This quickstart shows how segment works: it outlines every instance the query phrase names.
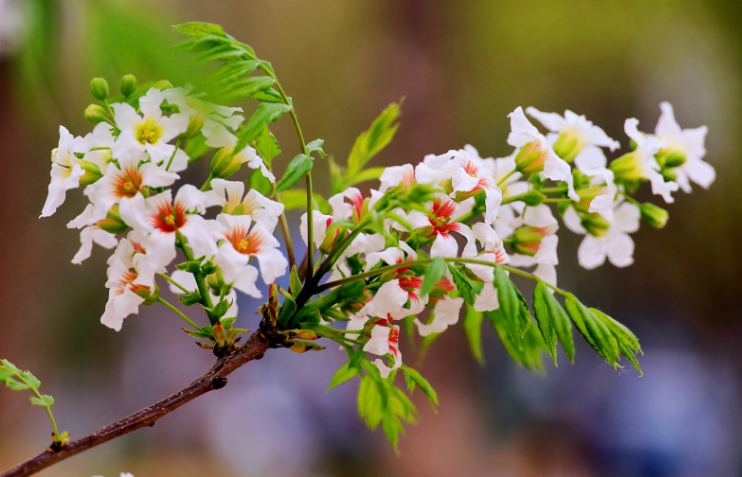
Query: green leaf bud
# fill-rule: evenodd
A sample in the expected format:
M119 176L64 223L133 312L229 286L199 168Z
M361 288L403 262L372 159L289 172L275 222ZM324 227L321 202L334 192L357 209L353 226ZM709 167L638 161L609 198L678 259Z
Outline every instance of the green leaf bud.
M589 214L583 216L581 221L581 225L585 228L587 232L596 237L604 237L607 233L608 228L610 227L610 223L603 218L597 213Z
M158 89L162 91L172 88L173 88L173 84L166 80L160 80L153 85L153 87Z
M85 109L84 114L85 118L90 122L96 124L106 121L106 114L105 110L102 106L95 104L91 104Z
M651 203L643 203L640 207L641 218L653 227L660 229L666 225L670 214L664 209Z
M154 291L144 287L137 288L133 290L136 294L145 299L145 300L142 304L146 306L152 305L154 303L159 299L160 293L160 289L156 283L154 286Z
M123 96L127 98L132 95L135 91L137 87L137 81L136 77L130 74L126 74L128 75L123 76L120 82L120 90Z
M515 158L517 171L527 174L532 174L542 171L545 162L548 157L549 150L542 149L539 141L532 141L524 146L518 153Z
M211 161L210 170L212 178L226 179L238 171L245 159L243 154L233 154L234 146L228 146L220 149L215 153Z
M124 222L119 213L119 207L117 203L108 211L106 218L99 220L97 224L100 228L109 233L116 234L123 233L130 227Z
M639 180L644 178L643 173L643 165L641 159L633 152L631 153L627 153L611 162L609 166L609 169L614 172L615 176L622 179L631 180Z
M661 173L666 183L667 182L674 181L677 179L677 175L675 171L672 169L666 168L661 170Z
M523 197L523 202L530 207L534 207L540 205L546 197L544 194L537 190L529 190Z
M105 79L101 78L94 78L90 83L92 93L95 98L102 101L106 100L109 94L109 88L107 83Z
M566 162L571 163L582 148L580 144L579 138L566 133L561 133L552 147L555 153Z

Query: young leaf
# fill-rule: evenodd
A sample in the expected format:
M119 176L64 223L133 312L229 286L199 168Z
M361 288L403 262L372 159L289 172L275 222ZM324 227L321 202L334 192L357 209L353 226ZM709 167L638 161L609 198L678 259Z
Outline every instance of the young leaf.
M262 195L266 196L270 195L271 189L271 184L269 180L263 175L260 169L255 169L251 174L249 180L250 188L254 189L261 193Z
M221 66L213 73L209 79L210 87L216 87L226 85L253 72L259 65L258 61L252 60L244 60L242 61L235 61L226 63Z
M411 393L415 390L415 385L419 386L427 398L434 410L439 404L438 396L436 392L427 380L417 371L407 366L403 365L401 368L404 374L405 380L407 384L409 393Z
M227 38L227 35L220 25L200 22L190 22L173 26L174 30L180 33L191 36L216 35Z
M552 304L545 295L547 295L552 298L547 288L542 281L539 280L535 288L533 298L533 304L534 312L541 334L555 365L557 364L556 351L556 343L557 339L556 330L554 324L555 319L551 317L556 313L550 308Z
M422 298L428 294L433 288L445 275L447 268L447 263L442 257L435 257L431 263L429 264L425 273L419 296Z
M298 275L296 266L295 265L291 267L290 278L290 288L292 295L296 297L302 291L303 287L300 279Z
M365 166L367 162L385 147L392 139L398 127L398 124L393 124L399 116L401 102L391 104L375 119L370 128L359 136L354 145L348 160L348 167L347 176L350 182L356 174Z
M603 322L574 296L570 294L565 300L565 306L570 317L586 340L600 355L604 357L609 364L616 366L616 361L619 352L617 340Z
M234 150L235 154L241 151L260 135L265 127L271 122L277 121L284 113L289 111L293 107L285 104L261 103L247 124L238 132L239 140Z
M497 289L498 299L504 318L510 320L515 324L522 338L530 325L530 312L525 301L519 291L508 276L506 271L502 267L498 266L494 270L495 278L494 283Z
M541 353L547 350L539 331L534 327L528 327L522 338L515 328L515 323L510 319L505 318L500 307L498 309L485 313L491 320L492 324L496 331L506 350L513 360L521 364L528 369L539 373L543 373L543 366L541 358Z
M51 407L54 403L55 402L52 396L46 395L42 395L41 399L40 399L36 397L31 397L30 400L32 404L32 405L46 407Z
M616 336L619 340L635 351L642 352L638 339L631 330L630 330L625 326L599 310L593 308L589 308Z
M335 387L346 382L350 380L358 374L357 368L351 366L350 363L346 363L334 373L327 390L328 392Z
M255 143L257 151L266 164L270 165L273 158L279 155L281 151L277 140L266 126L258 137Z
M452 275L455 284L459 292L467 305L473 306L476 299L476 294L468 278L460 271L455 267L449 264L448 268Z
M363 170L356 174L351 181L349 185L355 185L367 181L374 180L378 180L381 176L385 169L386 168L380 167L376 167Z
M203 134L198 134L193 137L189 138L186 143L184 150L189 157L189 163L194 161L200 158L213 149L205 143L207 139Z
M550 310L551 322L558 338L565 353L572 363L574 362L574 343L572 333L572 325L568 316L564 309L559 303L554 295L547 291L548 296L544 295Z
M265 76L248 76L232 82L222 91L217 94L209 96L214 101L223 102L227 102L245 98L253 98L258 93L266 90L272 87L275 83L275 79Z
M643 372L635 355L633 351L625 344L619 340L618 344L621 351L630 363L639 371L640 375L639 377L643 377Z
M313 157L302 154L299 154L290 162L283 177L281 179L276 185L275 192L279 193L292 187L302 179L306 174L312 170L313 162Z
M308 155L314 152L318 152L321 158L326 155L323 149L324 143L324 139L317 139L312 141L306 145L307 153Z
M482 344L482 331L483 313L476 311L472 306L468 306L464 320L464 326L471 350L473 355L479 364L483 366L485 362Z

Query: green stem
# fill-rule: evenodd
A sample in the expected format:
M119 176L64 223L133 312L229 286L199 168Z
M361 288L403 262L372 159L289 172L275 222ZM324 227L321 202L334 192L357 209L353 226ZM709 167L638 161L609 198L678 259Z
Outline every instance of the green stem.
M53 427L53 442L59 442L59 434L56 422L51 411L50 406L43 406L47 413ZM15 376L30 388L36 396L41 402L44 402L42 395L38 391L37 389L33 387L26 381L21 373L20 373Z
M211 190L211 182L213 178L214 178L212 174L210 173L206 181L203 185L200 190L202 191L206 191Z
M519 172L515 168L508 173L502 178L498 181L497 185L498 187L503 183L511 176L516 172Z
M157 273L157 275L165 279L180 289L186 294L191 293L191 291L187 289L169 276L163 273Z
M327 271L331 269L339 255L343 253L352 242L361 232L365 227L367 225L368 219L363 219L356 227L339 245L332 250L325 261L320 265L318 274L321 278Z
M545 203L556 203L567 202L571 202L571 199L567 198L547 198L542 201Z
M201 298L202 305L210 310L213 308L213 303L202 271L200 270L194 273L193 272ZM188 261L195 261L195 258L191 249L187 244L187 240L178 230L176 233L177 242L178 246L182 249ZM217 320L213 318L209 312L209 319L212 325L216 324Z
M201 328L197 325L189 318L179 310L173 305L165 300L161 297L156 301L164 305L171 310L177 314L192 326L194 329L198 330Z
M543 188L539 191L545 194L556 193L562 193L567 191L567 186L563 186L565 187L559 187Z
M182 140L180 136L179 136L176 143L174 152L173 153L170 158L165 171L169 171L175 156L179 149Z
M279 221L281 226L282 232L284 236L288 255L290 269L296 264L295 255L291 238L290 236L288 223L284 213L279 216ZM282 203L281 196L277 193L275 196L276 200L280 203Z

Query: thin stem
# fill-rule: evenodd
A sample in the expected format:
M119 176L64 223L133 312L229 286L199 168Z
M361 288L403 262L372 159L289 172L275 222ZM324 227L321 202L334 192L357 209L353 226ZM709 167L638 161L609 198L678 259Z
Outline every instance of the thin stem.
M199 269L197 272L193 273L201 298L201 303L210 310L213 308L213 303L202 271ZM176 234L178 246L182 249L188 261L196 261L192 251L188 245L185 237L178 231ZM212 325L216 324L216 320L212 318L211 314L209 312L209 319Z
M320 265L318 273L320 277L326 273L334 264L334 262L338 257L352 242L361 232L365 227L367 225L368 219L363 219L356 227L340 244L331 251L327 259Z
M571 202L571 199L567 198L546 198L542 200L545 203L556 203L567 202Z
M53 427L53 442L59 442L59 434L56 422L51 411L50 406L43 406L47 413ZM45 402L43 398L36 388L32 387L24 378L22 374L17 374L16 377L20 379L22 382L28 386L41 402Z
M511 176L516 172L518 172L516 168L514 168L498 181L497 185L498 187L503 183Z
M279 220L281 227L285 240L288 256L290 269L296 264L295 255L289 229L288 223L284 213L279 216ZM277 201L282 203L281 199L280 194L275 194Z
M191 293L191 291L187 289L169 276L163 273L157 273L157 275L165 279L181 290L186 294Z
M164 305L171 310L177 314L197 330L201 328L197 325L189 318L179 310L173 305L165 300L161 297L156 301Z
M175 156L180 146L182 138L179 136L176 143L174 151L170 158L165 171L169 171Z

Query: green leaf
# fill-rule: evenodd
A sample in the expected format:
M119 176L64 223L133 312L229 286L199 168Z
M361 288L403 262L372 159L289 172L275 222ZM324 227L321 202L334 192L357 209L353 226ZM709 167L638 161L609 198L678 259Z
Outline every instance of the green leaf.
M44 407L51 407L54 403L55 402L53 397L48 395L42 395L40 399L36 397L31 397L30 400L32 404L32 405Z
M452 265L449 265L448 268L452 275L455 284L459 292L467 305L474 306L476 298L476 294L468 278L458 269Z
M290 278L290 289L292 294L296 297L302 291L303 287L297 271L296 265L291 267Z
M12 390L17 391L21 391L25 390L30 389L30 386L26 384L19 381L17 381L13 379L6 379L5 384Z
M270 195L271 191L271 182L262 174L261 169L257 169L251 172L249 181L250 185L250 188L254 189L261 193L262 195L266 196Z
M192 64L203 64L218 61L229 61L238 59L244 55L244 51L236 47L230 43L224 43L206 50L191 59Z
M276 81L272 78L265 76L248 76L234 81L225 89L217 94L210 96L210 100L222 103L245 98L254 98L256 94L264 91L272 87Z
M549 353L553 360L555 365L557 365L556 346L557 337L555 327L553 322L556 321L551 317L557 313L551 310L552 303L547 296L553 298L544 284L540 279L535 288L533 296L533 303L534 313L542 336Z
M200 22L190 22L172 26L176 32L191 36L216 35L221 36L226 38L227 36L222 27L216 24Z
M5 368L11 371L15 374L20 374L21 370L18 368L12 363L5 359L1 359L3 360L0 360L0 364Z
M277 140L266 126L256 140L255 145L258 153L267 165L270 165L273 158L279 155L281 151Z
M375 429L380 424L383 417L384 401L381 390L376 381L370 374L362 377L359 389L357 401L359 414L361 418L370 429Z
M378 180L381 176L386 168L380 167L376 167L363 170L356 174L350 182L350 185L355 185L367 181L374 180Z
M522 338L530 325L530 312L524 299L517 288L508 276L505 270L500 266L496 266L494 271L495 277L494 285L497 287L498 299L503 316L512 323L515 327L509 327L509 332L516 328Z
M473 355L479 364L483 366L485 363L482 341L482 333L483 313L477 311L471 306L467 306L467 311L464 320L464 327L469 344Z
M367 162L382 150L392 139L398 128L398 124L393 124L399 115L401 103L391 103L373 122L370 128L358 137L354 145L348 160L348 166L347 177L351 181L356 174L365 166Z
M447 268L447 262L441 257L435 257L431 263L429 264L425 273L422 285L420 291L420 296L421 298L427 295L433 288L445 275Z
M203 134L197 134L187 140L185 146L184 150L189 157L189 163L194 161L202 157L213 149L205 144L207 139Z
M543 366L541 358L541 353L547 350L539 331L534 327L529 326L522 338L514 329L513 322L505 317L499 307L498 309L491 311L485 313L490 319L496 331L506 350L513 360L532 371L543 373Z
M343 170L340 166L336 164L334 160L330 157L328 161L330 169L330 177L331 181L330 196L334 195L341 192L345 189L345 182L343 178Z
M327 390L328 392L332 389L339 385L344 383L350 380L354 377L358 375L357 369L349 364L351 363L346 363L334 373Z
M618 344L621 351L630 363L639 371L640 375L639 377L643 377L643 372L635 355L631 349L627 345L620 341L619 340Z
M285 294L285 299L282 306L278 319L279 328L284 329L288 323L290 319L294 314L297 309L296 301L287 294Z
M268 103L282 103L283 99L279 93L273 88L269 88L264 90L258 91L251 96L251 98L260 101Z
M427 380L417 371L407 366L403 365L401 368L404 374L405 380L407 384L409 393L411 393L415 390L415 385L419 386L427 398L434 410L439 404L438 396L436 392Z
M307 153L308 155L314 152L318 152L321 158L326 155L323 149L324 143L324 139L317 139L312 141L306 145Z
M605 358L607 362L615 367L619 352L618 347L618 343L616 339L604 323L592 312L579 301L574 295L570 294L565 298L565 306L570 317L576 326L578 330L586 340L599 354Z
M20 376L33 390L38 390L41 384L39 380L29 371L23 371Z
M212 87L216 87L231 83L237 79L252 73L259 65L258 61L252 60L243 60L241 61L235 61L226 63L221 66L213 73L209 79L209 82Z
M241 151L259 136L267 125L271 122L277 121L285 113L292 109L291 105L281 104L261 103L247 124L241 128L238 134L239 140L234 150L235 154Z
M306 174L312 170L313 162L313 157L302 154L298 154L288 165L285 174L276 185L275 192L279 193L292 187L302 179Z
M589 308L611 331L619 340L635 351L642 352L638 339L631 330L630 330L624 325L602 312L594 308Z

